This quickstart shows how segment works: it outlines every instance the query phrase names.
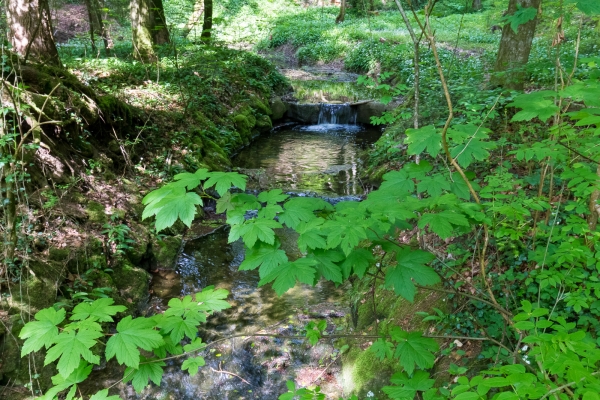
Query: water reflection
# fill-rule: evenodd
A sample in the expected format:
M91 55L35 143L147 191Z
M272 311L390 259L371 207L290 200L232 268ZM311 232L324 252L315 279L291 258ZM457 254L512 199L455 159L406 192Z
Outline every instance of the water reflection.
M380 134L378 130L357 125L343 125L325 124L323 125L300 126L262 136L241 152L233 161L235 166L245 169L264 169L269 185L289 190L312 191L322 194L355 195L364 193L359 177L359 173L362 163L359 155L379 138Z

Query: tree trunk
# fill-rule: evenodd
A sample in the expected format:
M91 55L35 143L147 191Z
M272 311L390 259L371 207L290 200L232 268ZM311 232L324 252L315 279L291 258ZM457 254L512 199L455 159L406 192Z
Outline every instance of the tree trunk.
M104 22L105 16L103 16L101 11L102 7L100 5L99 0L85 0L86 6L88 9L88 13L90 21L90 35L93 39L94 31L98 31L103 40L106 55L110 55L112 49L114 45L109 32ZM92 46L95 47L95 44Z
M153 0L152 13L153 11L154 25L153 29L154 35L154 44L159 45L169 43L170 39L165 16L163 3L162 0Z
M91 0L85 0L85 3L88 14L89 27L89 31L91 43L92 51L98 55L97 48L95 42L95 34L94 30L95 28L95 24L96 14L92 4Z
M156 60L156 56L153 47L153 34L154 20L152 10L152 0L131 0L130 10L134 53L134 57L145 62L152 62Z
M336 18L336 24L343 22L344 22L345 18L346 4L346 0L341 0L340 5L340 10L338 15Z
M472 0L472 4L471 6L472 10L477 11L481 10L482 8L482 1L480 0Z
M213 17L213 0L204 0L204 15L202 31L201 38L204 41L208 41L211 37Z
M13 50L21 55L27 60L30 56L46 63L59 66L61 65L57 49L53 38L51 21L48 0L8 0L6 5L7 19L10 30L10 38Z
M534 36L538 18L537 17L532 20L518 26L517 33L514 32L509 23L504 25L495 67L495 74L492 78L491 83L496 86L502 86L509 89L522 90L524 86L525 73L524 69L528 61ZM510 0L507 15L512 15L517 9L517 4L524 8L533 8L538 9L542 0Z
M182 37L186 38L195 27L200 20L203 14L204 10L204 4L203 0L197 0L194 5L194 9L188 20L188 21L182 32Z

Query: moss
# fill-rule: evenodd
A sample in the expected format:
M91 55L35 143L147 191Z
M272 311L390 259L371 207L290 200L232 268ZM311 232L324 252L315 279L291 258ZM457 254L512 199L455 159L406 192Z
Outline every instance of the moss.
M257 96L252 96L249 102L248 101L249 106L258 111L262 114L267 115L272 115L272 111L269 106L268 106Z
M52 306L55 302L59 282L46 279L40 279L37 277L31 277L23 282L22 281L20 290L14 292L12 297L8 297L8 306L12 309L27 313L34 314L40 310Z
M226 154L223 149L218 146L215 142L205 137L204 142L204 147L201 153L203 157L204 162L208 165L210 169L217 170L221 170L225 167L231 166L231 162Z
M270 103L272 111L272 115L271 117L273 121L278 120L282 118L287 110L286 106L283 102L280 97L276 97L272 99Z
M128 311L132 313L141 311L149 296L149 287L150 275L142 269L134 266L127 260L119 260L119 265L116 266L112 275L112 279L115 285L118 290L118 294L123 298L122 304L128 308Z
M233 119L236 129L244 141L249 141L251 134L251 129L252 127L249 120L247 116L243 114L237 114Z
M85 208L85 212L88 216L89 221L93 223L103 224L108 221L104 205L94 201L90 201Z
M343 359L343 373L344 391L356 394L361 398L365 398L368 391L374 392L376 398L383 399L388 398L381 390L382 386L389 385L390 376L402 369L397 361L386 359L382 361L371 351L366 351L354 346Z
M267 132L271 130L273 126L272 123L271 118L268 117L270 116L265 115L261 115L257 120L256 124L256 128L261 132Z
M156 259L156 267L161 268L173 268L182 242L181 238L177 237L169 236L165 236L162 240L158 240L157 243L156 250L154 250L154 254Z

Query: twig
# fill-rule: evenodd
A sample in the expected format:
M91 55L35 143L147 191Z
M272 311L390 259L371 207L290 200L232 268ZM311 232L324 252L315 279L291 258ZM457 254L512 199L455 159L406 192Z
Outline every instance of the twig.
M238 378L245 383L251 386L253 386L252 384L238 375L234 373L228 371L220 370L222 369L216 370L212 367L210 368L213 372L220 373L221 373L233 376Z

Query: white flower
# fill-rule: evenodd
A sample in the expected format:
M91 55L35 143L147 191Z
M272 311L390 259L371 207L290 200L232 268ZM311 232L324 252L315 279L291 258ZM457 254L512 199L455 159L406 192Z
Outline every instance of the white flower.
M369 391L366 396L370 398L370 397L374 397L374 393L370 391Z

